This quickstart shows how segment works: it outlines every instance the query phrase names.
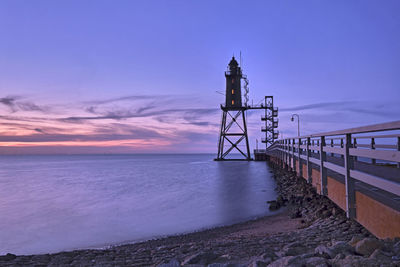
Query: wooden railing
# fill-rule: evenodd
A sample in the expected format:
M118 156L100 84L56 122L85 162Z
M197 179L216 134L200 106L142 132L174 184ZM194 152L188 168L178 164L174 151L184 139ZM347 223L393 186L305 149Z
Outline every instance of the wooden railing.
M319 168L320 178L320 191L322 195L327 195L327 172L333 172L344 176L344 181L346 193L346 213L349 218L355 218L355 184L367 184L372 191L381 190L386 193L400 206L400 121L392 122L342 130L282 139L277 141L267 149L267 155L278 157L284 166L293 170L297 171L299 176L306 178L308 182L312 182L312 168ZM303 164L306 165L306 173L303 173ZM296 162L300 166L296 169Z

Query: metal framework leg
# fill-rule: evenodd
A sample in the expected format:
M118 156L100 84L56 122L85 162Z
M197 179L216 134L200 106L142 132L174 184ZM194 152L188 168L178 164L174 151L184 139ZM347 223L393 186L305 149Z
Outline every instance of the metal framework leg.
M252 160L250 152L246 121L245 111L243 110L236 111L233 117L230 110L223 110L218 147L218 152L216 160ZM232 159L226 158L232 150L236 150L245 158L239 159ZM238 146L244 139L246 148L244 153ZM229 131L235 123L240 131L241 132L231 132ZM229 148L225 150L225 140L230 144ZM243 123L242 126L237 120L241 115ZM235 141L230 140L232 137L240 137ZM230 117L230 120L227 124L227 118Z

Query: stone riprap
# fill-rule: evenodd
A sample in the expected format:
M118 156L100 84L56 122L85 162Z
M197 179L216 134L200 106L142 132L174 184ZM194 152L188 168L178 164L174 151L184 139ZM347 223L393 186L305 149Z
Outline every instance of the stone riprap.
M0 266L160 266L164 267L187 266L207 266L211 267L234 266L400 266L400 238L388 240L378 240L357 222L347 219L343 211L327 198L319 195L315 191L305 180L285 171L276 169L272 172L277 183L277 190L280 194L276 201L271 202L273 210L284 206L282 213L271 217L267 217L244 223L197 232L138 243L111 247L100 250L81 250L41 255L19 256L8 254L0 257ZM268 229L282 225L282 231L268 231ZM284 225L290 225L291 222L295 227L284 229Z

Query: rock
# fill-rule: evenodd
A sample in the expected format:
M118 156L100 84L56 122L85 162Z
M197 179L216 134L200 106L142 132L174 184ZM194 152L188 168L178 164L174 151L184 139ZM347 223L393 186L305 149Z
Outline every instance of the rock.
M283 257L269 264L268 267L282 267L287 266L296 267L300 267L303 265L304 261L300 256L285 256L287 257Z
M378 267L382 265L373 260L370 260L361 256L349 255L342 259L336 261L334 260L331 262L334 267L338 266L339 267L343 266L360 267Z
M266 251L268 252L263 253L260 257L263 261L271 263L269 262L271 262L277 259L278 257L275 252L271 251Z
M386 261L391 259L391 257L384 254L380 249L376 249L369 257L369 259L374 259L382 261L383 259L383 261L387 260Z
M290 217L291 219L298 218L302 217L301 211L299 210L294 211L296 212L291 213Z
M206 265L212 263L212 261L213 261L218 258L218 255L210 251L205 251L207 252L201 252L188 257L189 258L186 258L182 264L182 265L193 264L199 264Z
M233 263L214 263L207 265L207 267L245 267L244 265Z
M356 243L355 250L358 254L366 256L370 256L375 250L381 247L381 244L379 240L372 238L364 238L364 239Z
M274 211L274 210L278 210L280 207L279 203L277 201L273 200L274 201L267 201L267 202L269 205L269 210Z
M223 255L218 257L216 261L221 262L219 263L223 262L227 262L231 260L232 258L229 254L225 254Z
M393 249L395 253L396 254L400 254L400 241L398 241L393 245Z
M272 260L271 258L264 259L256 258L252 260L251 259L250 265L249 263L248 267L266 267L270 262L271 264Z
M322 212L321 217L326 218L330 217L332 214L330 210L326 210Z
M337 254L333 260L334 261L341 260L339 259L344 259L345 257L345 255L341 253Z
M161 264L156 267L180 267L180 263L177 259L173 259L167 263Z
M6 261L10 261L15 259L16 257L17 259L17 256L13 254L9 253L5 254L7 255L1 256L0 255L0 260Z
M303 254L307 251L307 249L302 242L300 242L296 241L288 244L283 247L280 253L283 256L294 256L298 255Z
M353 236L352 239L347 243L350 245L354 247L358 242L362 240L362 237L360 236Z
M345 254L346 255L350 254L354 254L354 248L346 242L344 241L339 241L337 242L333 242L332 246L329 247L333 252L335 255L335 256L339 253Z
M338 241L340 242L334 242L332 246L328 247L321 245L315 248L314 252L317 254L329 259L330 258L332 259L336 257L337 254L342 254L346 255L353 254L354 250L354 248L352 247L347 243L343 241Z
M327 260L325 258L319 257L311 257L306 259L304 264L307 266L313 266L324 267L328 267Z
M316 253L314 254L320 255L324 257L329 259L330 258L334 258L335 256L334 251L333 251L329 248L324 245L320 245L316 247L314 251Z

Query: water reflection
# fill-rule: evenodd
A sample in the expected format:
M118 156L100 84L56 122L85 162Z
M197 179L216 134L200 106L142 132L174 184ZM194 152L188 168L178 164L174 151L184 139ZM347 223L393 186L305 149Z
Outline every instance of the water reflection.
M214 162L211 155L72 155L71 156L1 157L0 162L0 213L2 217L0 221L0 255L9 252L19 254L44 253L88 247L97 247L129 241L136 241L166 235L192 231L242 221L269 213L265 202L276 197L274 190L275 184L269 176L268 166L263 162Z

